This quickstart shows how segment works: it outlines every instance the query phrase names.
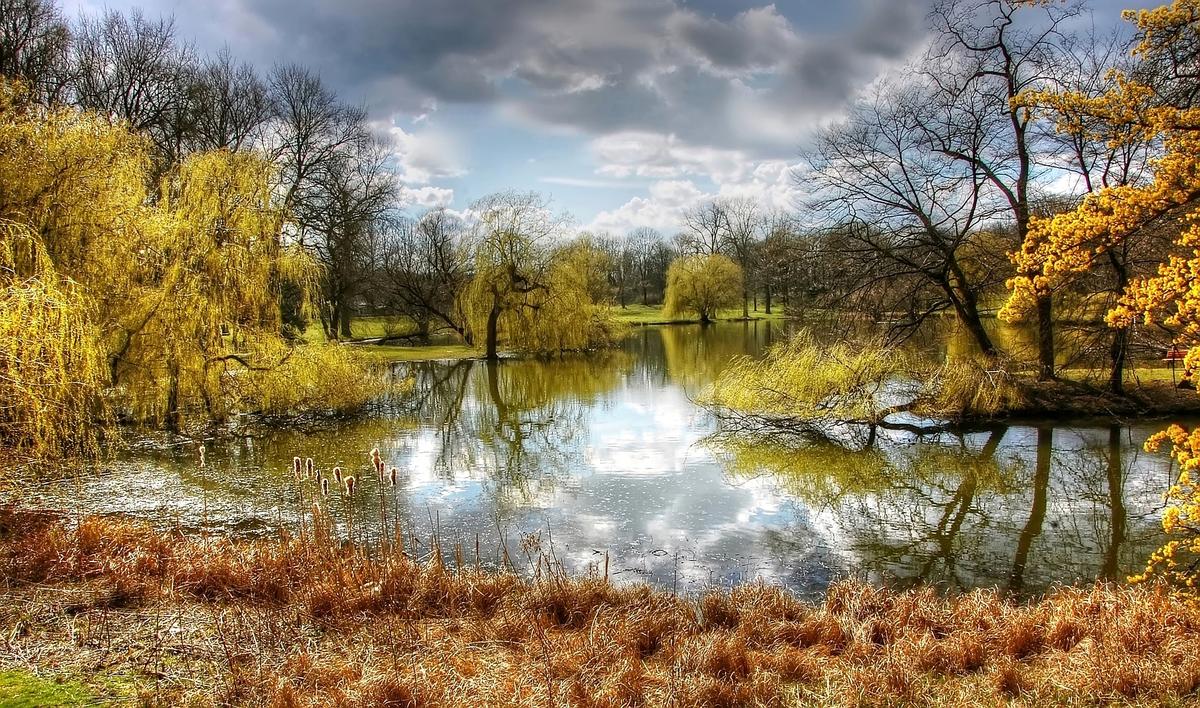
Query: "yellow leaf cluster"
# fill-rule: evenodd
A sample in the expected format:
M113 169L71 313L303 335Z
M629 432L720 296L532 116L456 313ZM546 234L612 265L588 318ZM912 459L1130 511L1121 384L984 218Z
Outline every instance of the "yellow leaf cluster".
M1152 179L1144 184L1108 187L1088 195L1076 210L1035 221L1029 239L1013 257L1020 275L1009 283L1012 294L1003 314L1012 319L1030 304L1033 295L1049 292L1070 277L1087 270L1094 259L1142 230L1170 221L1181 225L1154 276L1133 279L1106 319L1112 327L1126 327L1139 323L1163 325L1175 331L1178 343L1188 349L1184 365L1190 370L1200 366L1200 289L1200 110L1190 105L1175 105L1161 96L1161 92L1130 77L1119 76L1113 91L1096 99L1070 94L1039 94L1023 97L1028 103L1048 106L1060 115L1060 130L1080 129L1079 116L1098 117L1107 140L1150 139L1162 142L1162 154L1152 165ZM1180 469L1178 480L1167 492L1162 526L1171 539L1150 558L1146 572L1130 579L1138 581L1156 573L1189 587L1195 587L1200 549L1200 487L1194 478L1200 468L1200 430L1174 425L1147 441L1148 451L1166 445ZM1151 64L1165 57L1169 67L1194 47L1200 32L1200 0L1179 0L1152 10L1126 11L1123 16L1137 24L1140 40L1133 53Z
M287 281L311 293L319 272L312 257L282 240L283 215L272 192L275 167L265 155L253 152L212 151L189 155L157 184L152 186L150 148L145 138L101 115L64 107L45 107L29 102L22 84L0 80L0 224L0 248L8 291L0 306L0 330L25 333L7 350L5 368L29 372L56 362L87 381L79 396L97 398L103 388L119 416L178 428L191 416L199 422L222 419L233 413L259 410L267 399L274 411L285 407L290 384L266 374L288 358L281 335L280 290ZM48 392L44 401L27 396L8 410L2 437L13 441L45 427L41 409L57 406ZM48 433L31 450L51 455L73 445ZM74 407L84 417L98 408L92 401ZM41 322L42 330L30 330L27 321ZM360 380L347 391L366 389ZM265 393L268 382L281 390ZM81 429L94 427L73 418Z

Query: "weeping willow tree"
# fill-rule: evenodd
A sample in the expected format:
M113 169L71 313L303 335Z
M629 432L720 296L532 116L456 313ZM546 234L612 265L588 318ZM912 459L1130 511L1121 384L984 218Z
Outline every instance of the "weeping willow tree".
M830 439L843 435L848 428L889 429L920 433L942 431L960 421L1005 415L1027 404L1024 392L1003 369L989 368L987 360L953 359L939 365L926 365L897 347L878 339L854 343L842 341L825 344L805 329L769 349L763 358L739 357L723 370L702 398L706 403L725 414L732 427L757 431L765 428ZM897 420L896 414L909 413L939 419L931 421Z
M369 376L355 358L336 346L304 351L287 345L281 337L280 293L285 283L311 294L319 272L312 258L280 237L283 218L271 189L274 167L264 156L250 152L213 151L188 157L165 178L155 199L149 190L151 167L148 141L104 117L76 109L39 107L29 102L21 84L0 81L0 218L7 226L0 233L0 253L6 254L4 327L14 332L29 330L23 319L39 323L38 346L29 346L32 335L5 340L6 368L72 378L72 416L88 417L98 409L101 389L118 416L179 430L186 424L225 420L232 412L287 409L312 395L308 384L321 380L341 393L333 399L340 409L352 395L370 396ZM49 455L87 448L49 430L42 410L55 408L55 386L25 386L27 402L7 410L10 443ZM22 428L48 430L36 445L24 444ZM92 427L74 418L60 429ZM285 381L276 373L288 366L295 376Z
M93 422L106 414L99 394L104 384L102 355L97 345L96 332L87 315L85 301L76 285L59 277L36 234L26 226L9 221L0 221L0 437L19 455L40 457L50 453L90 455L97 451L100 430Z
M565 219L551 215L546 201L535 193L506 192L485 197L471 207L479 215L474 236L474 274L460 297L472 341L482 341L488 360L497 359L501 336L514 348L535 353L553 353L585 349L612 343L620 331L604 303L597 301L587 284L596 280L589 271L598 261L581 247L557 252L550 243L565 230Z
M703 325L711 322L721 308L732 307L742 301L743 277L742 269L729 257L718 254L685 256L677 259L671 263L667 271L664 304L664 313L671 318L688 313L695 313Z
M318 273L312 260L297 248L283 245L279 234L283 216L273 203L270 186L274 167L260 154L219 151L192 155L166 180L159 203L160 219L149 231L143 266L151 277L151 289L117 326L117 340L112 356L113 379L129 392L127 399L138 417L161 421L178 430L187 411L201 405L205 419L222 421L234 406L245 406L249 401L236 393L247 390L238 380L268 372L284 363L292 350L281 346L280 288L284 280L301 283L310 291Z

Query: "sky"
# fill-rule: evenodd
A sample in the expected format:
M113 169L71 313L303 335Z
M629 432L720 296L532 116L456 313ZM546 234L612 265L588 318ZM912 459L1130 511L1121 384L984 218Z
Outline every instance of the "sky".
M674 234L685 208L718 196L751 196L768 209L791 209L799 196L792 175L802 149L820 125L836 119L863 89L883 73L898 71L925 47L930 0L784 0L771 4L734 0L66 0L67 15L139 7L147 16L174 15L178 35L206 53L225 48L266 72L275 63L299 63L319 73L347 102L364 104L377 128L391 137L404 199L413 213L438 204L462 210L482 195L505 189L536 190L573 215L578 228L622 233L643 225ZM1100 29L1121 24L1120 8L1161 5L1156 0L1092 0L1090 22Z

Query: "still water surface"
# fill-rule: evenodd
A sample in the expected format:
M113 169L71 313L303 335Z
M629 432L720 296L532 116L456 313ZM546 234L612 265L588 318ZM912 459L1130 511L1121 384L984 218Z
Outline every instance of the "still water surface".
M207 467L198 467L194 447L150 447L133 451L78 480L36 486L41 502L138 515L162 524L255 536L292 524L301 505L290 469L293 456L312 457L326 471L339 464L361 480L353 500L336 490L325 503L346 530L352 510L358 533L377 533L381 503L411 539L426 540L438 528L446 551L459 542L473 563L477 538L483 563L495 565L503 538L514 562L524 563L521 539L531 533L573 572L602 568L607 554L610 577L620 580L647 580L683 591L760 579L785 585L803 595L818 596L831 581L847 575L897 587L926 582L953 589L988 586L1030 593L1058 584L1121 577L1137 570L1160 540L1159 516L1170 471L1166 457L1142 452L1142 442L1162 424L1006 426L958 435L884 437L869 449L848 449L830 444L788 445L777 439L748 443L714 438L720 423L691 400L736 354L758 355L784 332L778 322L640 328L616 351L551 361L437 362L398 365L395 374L415 378L414 394L380 414L316 431L278 430L265 436L207 443ZM396 488L377 483L367 455L374 446L400 471Z

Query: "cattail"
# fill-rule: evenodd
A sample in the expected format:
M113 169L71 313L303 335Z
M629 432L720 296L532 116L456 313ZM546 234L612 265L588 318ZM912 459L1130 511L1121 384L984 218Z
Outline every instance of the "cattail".
M299 478L301 473L302 467L302 462L300 456L295 456L293 459L293 473L295 477Z
M389 482L392 487L395 487L397 482L397 475L398 471L396 467L391 467L389 474Z
M323 496L328 496L329 492L329 482L328 478L321 479L321 490Z
M344 482L346 494L349 496L353 495L356 482L355 476L351 475L345 476Z
M307 457L305 463L306 475L311 477L314 472L314 462L312 457Z
M378 447L376 447L371 450L370 456L371 455L372 462L377 466L380 462L380 455Z
M342 470L340 466L335 466L333 470L333 475L335 482L340 483L343 481Z
M314 478L317 483L321 483L323 476L322 472L318 468L314 473Z
M206 464L206 458L205 448L202 444L198 448L198 453L199 467L204 468Z

